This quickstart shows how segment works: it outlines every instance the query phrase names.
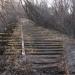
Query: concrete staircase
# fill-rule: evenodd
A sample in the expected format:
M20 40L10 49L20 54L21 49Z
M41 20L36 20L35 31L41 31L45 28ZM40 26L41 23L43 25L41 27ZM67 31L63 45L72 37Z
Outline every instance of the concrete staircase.
M63 38L62 38L63 36L57 32L53 30L49 30L41 27L40 26L36 26L32 24L29 24L33 22L25 22L24 26L23 24L24 35L26 34L28 36L24 36L25 39L24 38L25 44L25 50L27 57L26 57L28 62L32 64L32 68L35 70L41 70L39 71L46 69L44 70L53 69L55 70L57 67L58 69L59 67L60 73L57 68L57 71L59 74L56 75L67 75L66 71L65 73L66 65L63 64L66 64L65 61L64 51L65 53L64 48ZM29 39L26 38L29 36Z
M7 45L9 41L11 34L12 36L13 30L16 26L16 24L12 24L11 26L7 28L7 29L4 33L0 33L0 50L3 50L2 54L3 53L7 50L6 49Z
M21 34L19 26L15 27L17 28L12 29L13 33L12 32L11 36L7 36L8 40L8 42L6 48L5 55L16 55L20 53L21 53L22 48L21 43L21 36L20 38Z
M50 70L54 69L54 70L56 69L58 74L56 75L67 75L65 71L65 65L63 64L67 64L63 61L65 61L64 54L63 40L60 34L58 34L58 32L52 30L48 30L44 28L37 26L35 26L32 22L26 21L24 22L26 23L22 23L23 25L24 41L25 50L27 62L31 64L32 65L32 69L35 70L39 70L41 71L45 69L45 70L52 69ZM19 24L16 28L12 28L13 32L14 31L11 36L7 35L8 36L4 38L8 39L3 41L8 41L7 46L4 48L6 48L5 55L8 55L13 57L10 59L14 59L13 54L14 56L19 55L17 56L21 55L22 49L22 43L21 32L21 28L20 30L21 26Z
M38 40L38 42L37 42L33 45L33 49L26 50L27 58L28 59L31 64L32 62L32 68L38 70L42 70L46 69L44 70L59 68L62 73L63 71L64 74L61 73L61 75L63 75L65 74L65 69L64 71L65 67L63 66L66 66L62 64L64 64L63 60L64 62L64 55L63 57L64 52L62 43L64 43L60 40L42 40L44 41ZM29 48L29 44L28 43L24 46L28 46ZM58 70L57 71L58 73Z

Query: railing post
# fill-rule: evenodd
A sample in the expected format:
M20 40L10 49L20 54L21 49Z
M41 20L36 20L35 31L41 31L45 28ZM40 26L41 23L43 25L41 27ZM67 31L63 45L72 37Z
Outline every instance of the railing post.
M21 33L22 45L22 56L24 56L25 57L24 60L26 61L26 54L24 44L24 39L23 28L23 24L21 24Z

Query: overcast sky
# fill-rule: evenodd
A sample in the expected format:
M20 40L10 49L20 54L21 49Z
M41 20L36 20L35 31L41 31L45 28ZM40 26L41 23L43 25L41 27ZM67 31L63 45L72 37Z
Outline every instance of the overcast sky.
M72 2L69 0L68 0L69 6L68 12L71 13L72 6ZM48 2L47 3L48 7L51 7L53 3L53 0L44 0ZM36 0L31 0L29 1L34 1L35 3L36 4L37 4ZM37 0L39 4L41 1L41 0ZM20 0L14 0L18 2ZM22 0L23 5L24 3L24 1Z
M53 0L46 0L49 8L50 7L51 7ZM42 2L40 1L42 0L38 0L38 3ZM18 2L20 0L14 0ZM36 0L33 1L36 3ZM23 4L24 4L23 0L22 0Z
M46 0L49 7L51 7L53 0ZM41 1L42 0L38 0L39 4ZM37 1L35 0L34 0L35 2Z

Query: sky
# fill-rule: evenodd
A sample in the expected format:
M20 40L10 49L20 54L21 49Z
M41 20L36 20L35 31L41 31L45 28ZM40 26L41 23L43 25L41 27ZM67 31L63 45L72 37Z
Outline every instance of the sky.
M53 3L53 0L45 0L47 3L48 7L51 7ZM70 10L71 6L70 6L68 10L68 11L71 15L71 8ZM29 1L34 1L35 4L37 4L36 0L31 0ZM37 0L39 4L41 1L41 0ZM14 0L18 2L20 0ZM25 4L23 0L22 1L22 3ZM70 0L67 1L69 2ZM71 2L70 3L71 5Z
M51 7L53 0L46 0L49 8L50 7ZM42 0L38 0L38 3L42 2L40 1ZM18 2L20 0L14 0ZM24 3L24 1L22 0L23 5ZM36 3L36 0L33 1Z
M53 0L44 0L47 1L48 7L51 7ZM41 1L42 0L38 0L39 4ZM33 1L36 3L36 0Z
M53 0L47 0L48 2L48 7L51 7L52 3L53 5Z

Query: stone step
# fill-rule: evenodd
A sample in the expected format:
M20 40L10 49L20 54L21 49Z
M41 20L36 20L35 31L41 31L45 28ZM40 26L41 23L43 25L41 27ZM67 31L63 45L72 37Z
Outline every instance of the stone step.
M59 58L61 56L59 55L38 55L40 56L36 55L27 55L27 58L31 58L29 59L36 58L36 59L39 58L37 59L42 58L53 59Z
M10 43L6 45L8 46L13 46L11 45L21 46L23 44L18 44L16 43L10 44Z
M31 40L27 40L32 42L33 41L33 44L38 45L47 45L51 44L62 45L62 42L54 41L47 41L49 42L45 41L47 42L41 41ZM28 44L31 42L26 42ZM26 41L26 40L25 39L25 41Z
M13 51L18 50L19 51L23 49L19 48L14 48L14 50L9 48L5 50L9 51Z
M51 51L53 50L49 51L51 50L44 50L46 51L41 50L43 51L37 50L30 50L32 51L24 50L28 53L62 53L64 51L53 51L55 50Z
M62 53L42 53L38 52L40 53L26 53L29 55L62 55Z
M20 51L15 51L17 52L13 51L7 51L3 54L8 55L12 55L20 53Z
M13 36L13 37L6 36L4 37L0 36L0 41L3 37L4 40L9 39L9 41L12 40L13 42L13 39L21 39L21 37L17 37Z
M58 53L56 54L62 53L63 55L63 51L31 51L31 52L27 50L26 49L26 53L33 54L33 53L36 54L37 53L42 54L46 53L45 54L49 53L47 54L52 53L53 54L54 53Z
M52 47L48 46L49 47L45 46L41 47L40 45L40 47L36 46L31 46L38 49L60 49L64 47L58 46L50 46Z
M54 62L51 62L55 64L53 64L49 65L51 64L43 65L39 65L41 66L36 65L32 65L32 68L35 69L39 69L48 68L57 67L58 65L58 63Z
M33 45L38 46L62 46L62 44L60 43L32 43ZM32 42L28 43L30 42L25 42L25 45L30 45L31 43Z
M58 60L56 59L39 59L41 58L37 59L36 58L34 59L29 59L29 62L33 64L42 65L47 64L58 63Z
M29 48L25 49L25 51L27 51L32 52L30 51L39 52L50 52L48 51L52 52L50 51L59 52L63 52L63 49L38 49L32 48L34 49L27 49Z

